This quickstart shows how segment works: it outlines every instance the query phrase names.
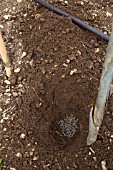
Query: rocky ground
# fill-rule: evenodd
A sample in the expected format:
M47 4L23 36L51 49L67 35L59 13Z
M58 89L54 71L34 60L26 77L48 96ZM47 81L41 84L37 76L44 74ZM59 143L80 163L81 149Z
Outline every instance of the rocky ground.
M96 142L88 148L86 142L88 131L88 124L89 112L93 103L96 99L101 74L106 51L107 43L97 36L72 24L70 19L58 15L31 1L19 0L0 0L0 26L6 46L8 54L12 64L13 74L9 80L5 74L4 67L1 58L0 61L0 133L0 170L64 170L68 169L72 170L76 169L81 170L85 169L98 170L113 170L113 94L110 95L104 119ZM48 0L48 2L61 9L77 17L85 22L106 33L110 34L111 30L113 3L112 1L104 0L99 1L93 0L92 1L86 0L71 0L67 1L59 0Z

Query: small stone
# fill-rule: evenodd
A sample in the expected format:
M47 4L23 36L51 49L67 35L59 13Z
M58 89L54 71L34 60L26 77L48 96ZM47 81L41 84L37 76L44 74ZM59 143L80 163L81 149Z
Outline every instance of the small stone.
M70 63L70 60L68 59L66 59L66 63Z
M97 158L95 157L93 157L94 162L98 161L97 160Z
M98 53L100 51L99 48L96 48L95 53Z
M49 64L53 63L53 59L50 59L49 63L51 63Z
M6 89L6 93L10 92L10 89Z
M10 170L17 170L14 168L10 167Z
M62 30L62 34L65 34L67 32L63 31Z
M5 15L3 16L5 20L8 20L10 16L11 15Z
M30 66L33 66L33 59L29 62Z
M89 155L91 155L91 152L89 152Z
M4 121L4 119L1 119L0 123L2 124Z
M10 118L8 116L3 118L4 120L8 120Z
M106 111L106 114L109 115L110 115L111 112L110 111Z
M27 53L25 52L23 52L21 58L24 58L25 57Z
M113 138L113 135L109 136L112 138Z
M94 45L95 41L93 39L92 41L91 39L90 44Z
M74 60L76 59L76 55L74 54L70 54L72 55L68 56L68 59L73 61Z
M50 62L46 59L43 61L48 64Z
M17 68L13 71L16 73L20 72L21 68Z
M99 47L99 44L97 43L95 43L95 47Z
M37 160L37 157L35 155L33 158L33 161Z
M57 68L58 66L58 64L56 64L55 63L54 68Z
M65 4L68 5L68 1L64 1Z
M28 146L32 145L30 144L30 143L26 145Z
M20 138L24 139L25 138L25 134L22 133L20 136Z
M109 139L110 143L112 143L112 139Z
M20 158L21 156L22 158L22 154L21 153L17 153L16 156Z
M45 18L40 18L41 23L42 22L45 22Z
M42 106L42 102L41 101L37 101L36 105L35 105L37 109L38 107L38 109Z
M26 57L29 61L32 59L32 52L30 53L28 53Z
M84 5L84 2L81 1L81 5Z
M5 84L10 85L11 84L9 80L5 80L4 83L7 83Z
M11 93L5 93L3 94L10 97L11 95Z
M4 26L0 24L0 29L3 29L4 27Z
M107 170L106 165L106 161L104 159L101 163L102 167L102 170Z
M76 54L76 56L80 56L81 54L82 53L78 50Z
M33 152L30 152L30 156L34 155L33 154Z
M42 68L42 72L44 76L46 74L46 70L43 66Z
M74 75L72 74L77 73L77 69L76 68L72 70L71 69L70 75Z
M66 28L66 32L69 33L70 32L70 28Z
M112 13L109 13L107 10L106 15L108 17L112 17Z
M67 76L63 75L60 77L64 78Z
M4 132L7 131L7 128L4 128L3 130Z
M13 97L17 97L19 94L17 92L13 92L12 91Z
M17 82L17 77L14 75L13 74L10 78L11 85L15 85Z
M68 65L64 63L63 64L64 67L68 67Z

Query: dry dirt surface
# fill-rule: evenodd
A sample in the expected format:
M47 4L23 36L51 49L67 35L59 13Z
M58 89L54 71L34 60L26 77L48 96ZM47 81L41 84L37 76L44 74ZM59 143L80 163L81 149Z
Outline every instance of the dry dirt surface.
M13 73L12 77L8 79L5 74L2 60L0 60L0 135L0 169L3 170L86 170L113 170L113 94L110 95L103 122L96 142L89 147L86 144L88 132L88 124L89 114L92 104L96 99L101 74L106 51L107 43L94 34L80 28L72 23L70 19L60 16L37 4L31 1L17 0L0 0L0 27L2 30L3 36L12 65ZM72 14L85 22L106 33L110 34L111 28L113 4L112 0L81 0L71 0L67 1L59 0L53 0L48 2Z

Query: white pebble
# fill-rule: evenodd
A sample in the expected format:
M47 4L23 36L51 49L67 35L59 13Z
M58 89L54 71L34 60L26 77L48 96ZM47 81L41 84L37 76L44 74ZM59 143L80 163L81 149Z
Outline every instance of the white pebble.
M97 159L96 156L95 158L94 156L93 159L96 163Z
M0 25L0 29L3 29L5 27L2 25Z
M113 138L113 135L109 136L112 138Z
M106 15L108 16L106 17L111 17L112 15L112 13L110 13L107 11Z
M95 53L98 53L100 51L99 48L96 48Z
M63 64L64 67L68 67L68 65L64 63Z
M10 167L10 170L17 170L14 168Z
M12 93L14 97L17 97L18 95L18 93L16 92L14 92Z
M20 136L20 138L24 139L25 138L25 134L22 133Z
M17 153L16 155L17 157L21 157L23 155L21 153Z
M5 93L3 94L9 97L11 96L11 93Z
M4 121L4 119L1 119L0 123L1 121L1 125Z
M65 75L60 76L63 78L65 78Z
M65 4L68 4L68 1L64 1Z
M6 93L10 92L10 89L6 89Z
M11 9L15 10L17 8L14 7Z
M77 54L77 55L81 55L81 53L78 49Z
M25 57L27 53L25 52L24 51L21 57L21 58Z
M17 68L13 71L16 73L20 72L21 68Z
M91 152L89 152L89 155L91 155Z
M104 159L101 163L102 167L102 170L107 170L106 165L106 161Z
M38 159L37 158L35 155L33 158L34 161Z
M72 74L77 73L77 69L76 68L72 70L71 69L70 75L74 75Z
M4 19L8 20L10 16L11 15L4 15Z
M84 5L84 2L81 1L81 5Z
M33 154L33 152L30 152L30 156L34 155Z
M65 62L70 63L70 60L68 59L65 60L67 61Z
M3 131L7 131L7 128L4 128Z
M9 80L5 80L4 83L7 83L5 84L10 85L11 84Z
M8 120L9 118L9 116L3 118L4 120Z

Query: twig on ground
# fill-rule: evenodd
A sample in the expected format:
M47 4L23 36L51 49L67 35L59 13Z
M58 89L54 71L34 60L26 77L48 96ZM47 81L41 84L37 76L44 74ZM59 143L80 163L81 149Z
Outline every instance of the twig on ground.
M3 42L1 31L0 32L0 54L2 58L5 68L6 72L6 74L9 78L11 75L11 65L9 59L7 55L7 52L4 44L4 40Z

